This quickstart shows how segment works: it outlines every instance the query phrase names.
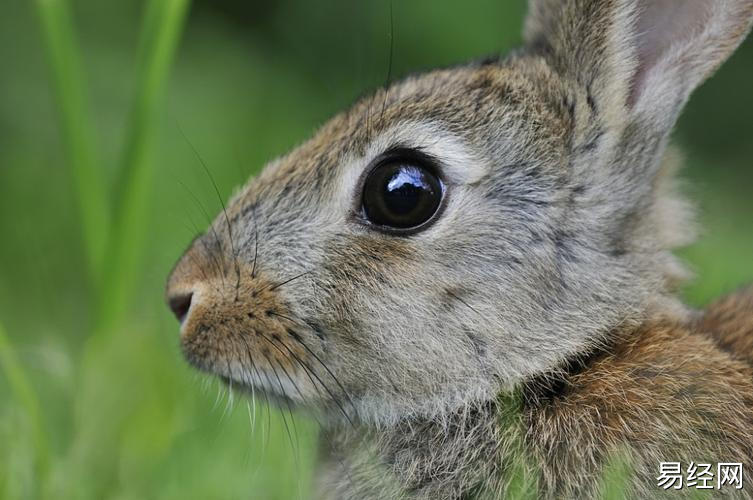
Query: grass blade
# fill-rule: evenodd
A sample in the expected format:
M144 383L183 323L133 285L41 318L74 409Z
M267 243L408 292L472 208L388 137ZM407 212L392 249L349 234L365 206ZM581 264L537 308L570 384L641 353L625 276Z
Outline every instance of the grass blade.
M125 395L120 395L110 404L102 406L101 401L112 400L112 384L101 383L111 377L116 381L121 379L121 366L103 364L103 360L119 359L114 353L125 339L113 334L121 330L123 315L128 305L135 279L140 273L141 256L149 217L148 201L151 187L151 151L154 140L157 116L168 74L182 29L190 0L149 0L142 23L136 91L126 130L125 147L117 181L112 221L103 268L102 285L97 299L94 329L83 350L78 377L80 381L74 404L74 435L58 488L59 498L69 498L75 491L80 497L100 498L108 493L107 487L117 478L118 454L108 456L102 451L117 449L127 421L124 412L113 414L113 410ZM78 484L76 479L92 473L94 478L85 485Z
M81 222L88 269L92 284L98 284L106 246L110 208L106 201L106 185L96 159L93 129L90 123L82 71L69 8L65 0L36 0L35 4L40 22L51 73L56 101L59 108L59 118L69 166L71 168Z
M39 491L43 490L49 465L49 451L47 437L42 423L38 398L27 376L12 347L2 324L0 324L0 373L4 374L13 396L26 412L32 430L34 442L37 473L36 477Z
M151 186L151 169L150 156L156 124L156 113L162 98L169 70L182 29L189 4L189 0L151 0L148 5L143 22L138 86L128 128L122 168L118 177L113 229L109 240L103 290L98 310L97 327L98 332L111 330L111 326L117 323L126 308L134 281L133 277L138 275L148 219L148 197Z

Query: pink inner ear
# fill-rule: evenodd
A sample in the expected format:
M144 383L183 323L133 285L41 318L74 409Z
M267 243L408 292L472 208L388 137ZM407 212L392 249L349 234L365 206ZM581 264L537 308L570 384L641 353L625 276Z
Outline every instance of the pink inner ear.
M639 8L640 9L636 27L638 67L633 83L630 102L631 105L636 102L643 90L646 75L668 52L674 46L686 44L703 29L705 24L711 19L715 1L709 0L641 0Z

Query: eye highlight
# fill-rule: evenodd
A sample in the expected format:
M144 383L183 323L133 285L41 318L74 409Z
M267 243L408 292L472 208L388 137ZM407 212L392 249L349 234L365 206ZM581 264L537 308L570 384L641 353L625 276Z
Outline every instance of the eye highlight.
M364 215L369 222L384 229L400 232L412 232L425 226L439 210L445 190L442 182L429 162L414 155L405 155L395 154L383 159L368 173L363 186L362 201Z

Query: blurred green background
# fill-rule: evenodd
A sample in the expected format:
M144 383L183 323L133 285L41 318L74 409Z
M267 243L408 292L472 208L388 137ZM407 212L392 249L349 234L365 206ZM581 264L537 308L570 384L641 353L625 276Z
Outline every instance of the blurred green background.
M406 0L390 4L384 1L222 0L184 1L4 0L0 8L0 498L308 498L316 427L302 416L283 422L279 411L252 406L186 366L178 350L178 326L162 302L163 281L190 238L221 208L214 189L191 146L204 158L224 199L268 161L306 138L323 120L387 79L391 35L393 40L393 76L507 50L519 42L524 1L476 0L465 2ZM699 276L685 289L686 298L696 306L753 278L753 39L749 39L719 73L696 93L681 120L674 138L686 155L686 189L697 202L704 231L698 243L682 252Z

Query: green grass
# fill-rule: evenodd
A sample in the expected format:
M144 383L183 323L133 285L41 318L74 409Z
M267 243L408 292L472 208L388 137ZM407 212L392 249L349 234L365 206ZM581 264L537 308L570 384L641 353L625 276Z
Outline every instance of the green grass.
M88 381L102 377L101 357L109 346L107 336L114 332L126 308L132 279L139 267L148 213L148 191L151 185L151 168L150 149L154 140L154 115L158 109L188 5L188 0L151 0L147 5L142 28L137 87L126 137L126 144L116 182L117 194L110 196L111 186L105 183L95 155L94 134L89 116L79 54L67 0L38 0L36 4L50 64L52 82L56 91L62 133L66 141L67 163L75 183L90 279L90 300L94 312L87 343L79 362L79 385L85 389L78 397L85 408L83 422L75 427L70 460L63 466L64 474L58 474L55 484L47 484L48 454L44 430L40 421L38 398L0 329L0 346L4 368L16 398L22 403L33 429L37 467L36 480L29 491L39 496L72 497L88 490L94 497L106 492L107 470L99 479L103 487L82 487L69 479L83 477L84 473L98 467L102 469L97 447L114 443L113 429L101 430L103 422L100 418L92 424L100 428L92 447L80 446L90 440L89 411L103 395L94 388L94 402L86 401L93 396ZM105 199L115 199L112 205Z
M50 457L47 436L47 431L42 424L38 397L16 355L2 324L0 324L0 371L4 376L9 385L13 402L21 408L30 428L31 438L34 454L34 475L40 483L44 484L47 478Z
M97 164L97 158L81 63L68 2L63 0L36 0L36 6L47 52L51 74L50 80L54 86L59 108L60 123L65 143L69 166L71 170L78 202L87 260L92 280L99 280L104 257L109 223L108 216L109 208L106 201L106 192L101 170Z
M282 0L265 9L259 2L244 3L245 14L221 15L209 2L196 0L191 17L187 0L113 1L11 0L0 7L0 435L0 498L134 498L306 498L314 459L315 424L297 416L297 434L289 438L278 412L258 405L252 412L237 394L232 409L222 386L188 368L179 353L176 324L162 302L165 275L190 239L220 207L213 190L178 126L205 158L224 198L265 163L305 138L318 124L368 89L383 83L387 71L388 9L379 1L356 4L343 0L323 4L299 0ZM753 200L749 195L753 146L740 131L752 130L753 99L739 82L753 79L749 46L695 97L676 137L688 154L689 168L706 233L700 243L683 252L700 276L685 292L692 304L700 304L753 278ZM484 0L438 7L430 0L395 3L394 75L502 50L518 42L522 4ZM620 488L604 490L609 498L618 498Z
M149 214L148 194L152 184L152 169L154 165L150 155L155 133L155 115L161 102L166 80L188 7L188 0L153 0L148 3L142 26L139 55L138 84L126 134L125 148L122 159L122 169L116 176L115 205L112 218L114 230L108 244L107 261L102 273L104 277L101 296L98 305L98 316L97 331L101 334L112 330L119 322L127 307L127 301L132 292L133 278L141 266L141 259Z

